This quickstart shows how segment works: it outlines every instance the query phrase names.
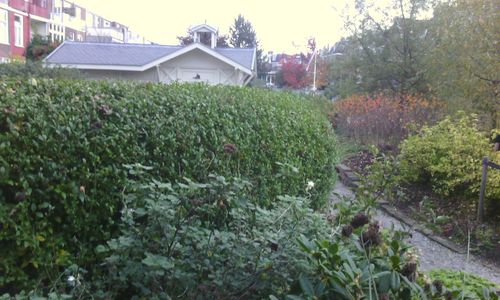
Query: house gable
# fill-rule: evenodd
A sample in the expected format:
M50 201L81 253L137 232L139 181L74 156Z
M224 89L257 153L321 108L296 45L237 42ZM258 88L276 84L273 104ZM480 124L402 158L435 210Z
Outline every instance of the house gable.
M197 50L201 51L212 57L217 59L234 68L243 71L249 75L253 75L253 70L249 69L249 68L242 65L229 58L202 44L198 43L194 43L166 56L151 62L144 67L144 69L148 69L154 66L156 66L192 51Z
M183 54L159 64L158 68L159 76L159 81L164 82L180 81L185 82L206 82L212 84L244 84L246 79L251 78L253 74L248 74L237 68L199 49L194 49Z

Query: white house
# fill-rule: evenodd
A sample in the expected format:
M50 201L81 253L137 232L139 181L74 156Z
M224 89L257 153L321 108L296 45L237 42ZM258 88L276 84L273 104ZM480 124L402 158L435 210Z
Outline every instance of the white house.
M114 79L148 81L169 83L174 81L187 82L206 82L210 84L247 85L256 74L256 48L216 48L217 30L205 24L191 28L194 43L186 46L103 43L64 42L48 56L44 60L46 66L51 67L59 66L79 69L91 79ZM201 37L206 36L211 45L201 44Z

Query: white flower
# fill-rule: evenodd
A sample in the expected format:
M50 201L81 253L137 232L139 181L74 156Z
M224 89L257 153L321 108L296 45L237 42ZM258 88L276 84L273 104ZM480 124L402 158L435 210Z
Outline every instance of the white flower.
M67 279L68 282L70 283L74 283L76 279L74 276L69 276Z
M313 181L308 181L307 184L306 191L308 191L314 188L315 185Z

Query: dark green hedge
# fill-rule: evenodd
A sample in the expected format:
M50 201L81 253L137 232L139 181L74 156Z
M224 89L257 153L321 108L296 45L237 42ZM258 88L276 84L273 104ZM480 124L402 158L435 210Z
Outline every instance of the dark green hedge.
M179 84L169 85L35 79L3 79L0 84L0 292L29 283L31 279L41 279L56 276L61 267L73 262L86 267L95 257L94 249L97 244L114 236L120 217L123 190L128 176L123 165L137 163L152 167L152 175L164 181L174 182L186 177L203 182L213 173L225 176L240 176L251 181L255 192L253 196L261 205L270 206L279 194L309 195L312 207L320 207L325 201L333 182L333 168L336 158L336 142L328 121L312 100L297 95L245 88ZM310 180L316 184L312 190L306 191L306 184Z

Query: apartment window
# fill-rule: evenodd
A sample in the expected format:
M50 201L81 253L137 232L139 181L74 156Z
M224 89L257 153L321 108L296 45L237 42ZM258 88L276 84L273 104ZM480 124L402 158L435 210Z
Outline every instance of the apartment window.
M6 10L0 9L0 43L5 44L9 44L9 39L8 20L8 13Z
M47 0L34 0L33 3L33 4L38 6L40 7L47 8ZM30 1L25 1L28 2Z
M15 42L15 46L22 47L23 47L23 21L21 16L17 15L15 15L14 20L14 32Z

